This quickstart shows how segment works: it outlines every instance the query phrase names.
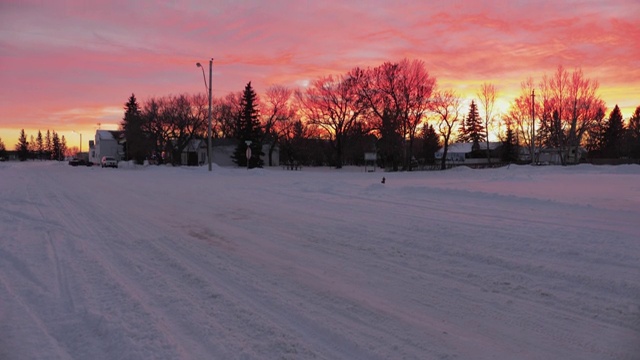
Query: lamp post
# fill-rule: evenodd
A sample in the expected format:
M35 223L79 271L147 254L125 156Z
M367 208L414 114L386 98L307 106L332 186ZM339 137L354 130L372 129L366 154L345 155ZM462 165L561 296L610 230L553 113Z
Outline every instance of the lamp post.
M212 82L212 66L213 58L211 58L209 62L209 78L208 87L205 75L203 66L198 62L196 65L202 69L203 77L205 85L205 88L208 88L208 140L208 171L212 171L212 146L211 142L212 122L212 86L211 88Z

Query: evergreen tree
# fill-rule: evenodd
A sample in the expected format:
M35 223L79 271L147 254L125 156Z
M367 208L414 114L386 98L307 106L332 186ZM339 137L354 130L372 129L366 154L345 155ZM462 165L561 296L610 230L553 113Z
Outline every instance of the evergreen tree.
M52 140L51 155L51 159L59 161L60 160L61 152L61 148L60 139L55 131L53 131L52 134Z
M44 152L44 144L42 134L40 130L38 130L38 134L36 140L36 157L41 160Z
M439 137L434 128L433 125L429 125L429 126L423 129L422 137L423 139L423 155L426 164L435 164L435 153L441 148L440 141Z
M485 129L479 114L477 106L473 100L470 106L468 115L465 120L461 125L459 138L458 139L459 142L472 142L473 144L472 150L476 151L480 149L480 142L486 141L485 133Z
M618 158L621 154L622 144L624 133L624 127L622 115L618 105L616 105L610 114L604 133L603 144L604 155L609 158Z
M64 160L64 159L67 154L67 150L68 150L65 137L66 136L62 135L60 141L60 155L58 159L59 160L61 161Z
M20 135L18 142L16 145L16 150L18 154L18 157L20 161L26 161L29 155L29 145L24 129L22 129Z
M509 163L517 161L518 157L517 150L517 144L515 139L514 132L511 126L507 126L506 136L502 143L502 161Z
M28 143L29 157L30 159L34 159L37 152L36 141L33 135L30 135Z
M0 161L3 161L5 158L6 160L6 148L4 143L0 137Z
M640 106L638 106L629 121L627 132L628 134L627 138L629 153L630 156L637 159L640 158Z
M52 159L53 157L53 142L50 131L48 128L47 131L45 139L45 148L43 156L46 159Z
M603 154L604 138L606 127L606 121L604 113L604 110L600 109L594 118L592 123L587 131L588 136L585 140L584 145L589 154L589 158L600 158Z
M124 107L125 111L121 126L125 136L126 141L125 148L125 156L127 160L133 159L136 163L141 164L144 160L150 151L148 144L147 137L143 130L143 117L141 111L134 94L132 94Z
M634 137L639 138L640 138L640 106L638 106L635 110L634 114L632 116L629 120L629 124L628 129L633 133Z
M244 89L240 105L241 110L238 116L236 124L236 137L238 144L232 157L234 162L239 166L243 167L247 167L247 161L246 154L247 146L246 142L251 140L251 157L249 161L249 168L262 167L263 163L261 156L263 156L262 147L263 134L261 125L259 121L259 117L257 96L251 85L250 81Z

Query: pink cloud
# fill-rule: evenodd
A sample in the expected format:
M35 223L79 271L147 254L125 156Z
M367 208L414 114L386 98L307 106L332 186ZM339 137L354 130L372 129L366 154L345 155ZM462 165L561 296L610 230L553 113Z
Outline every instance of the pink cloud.
M194 64L214 57L214 94L219 97L240 89L250 80L260 92L273 83L292 86L321 75L345 72L355 66L376 66L385 61L397 61L405 57L423 59L441 86L455 86L473 96L476 85L484 81L495 82L505 96L517 96L519 82L530 76L538 78L561 64L568 68L581 67L587 76L597 78L609 107L616 103L632 104L640 100L640 27L635 17L640 11L640 4L635 0L595 1L517 1L505 3L458 1L436 3L375 0L366 2L324 1L201 1L171 3L115 1L3 2L0 11L0 128L12 128L27 124L35 128L53 125L93 124L97 119L113 116L103 110L121 107L133 91L140 98L185 92L203 91L201 71ZM625 107L622 114L631 114Z

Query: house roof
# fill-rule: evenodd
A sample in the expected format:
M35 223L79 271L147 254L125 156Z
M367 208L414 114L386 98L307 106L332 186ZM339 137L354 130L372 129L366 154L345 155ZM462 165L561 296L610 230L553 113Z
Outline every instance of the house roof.
M102 130L96 130L96 134L99 138L101 140L117 140L123 133L122 131Z

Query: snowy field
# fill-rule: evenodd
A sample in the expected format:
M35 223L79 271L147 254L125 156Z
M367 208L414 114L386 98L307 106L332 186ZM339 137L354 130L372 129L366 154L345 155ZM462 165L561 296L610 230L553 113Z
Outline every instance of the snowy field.
M485 170L456 169L444 172L366 173L361 169L334 170L306 168L301 171L274 169L186 168L157 167L108 169L69 166L65 163L0 163L0 359L535 359L640 359L640 166L596 167L540 167L522 166Z

